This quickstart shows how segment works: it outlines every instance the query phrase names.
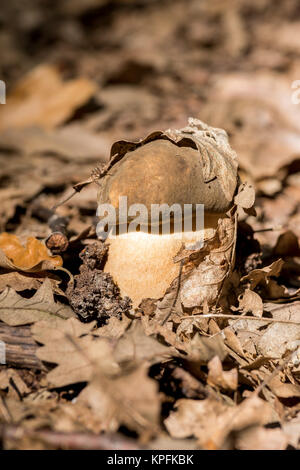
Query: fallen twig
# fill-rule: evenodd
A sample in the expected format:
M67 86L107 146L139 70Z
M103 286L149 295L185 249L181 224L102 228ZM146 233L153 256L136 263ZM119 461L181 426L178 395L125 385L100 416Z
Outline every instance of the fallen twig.
M86 433L65 433L46 430L42 430L36 431L12 425L2 425L0 428L0 437L2 441L9 440L18 441L24 438L42 442L47 445L55 448L80 450L78 449L89 450L143 450L134 441L117 434L112 435L102 434L98 435Z
M272 318L259 317L255 317L243 315L218 314L201 314L197 315L193 315L180 317L183 319L192 318L190 319L213 318L232 319L251 320L267 322L272 323L278 323L289 324L300 325L300 322L288 320L280 320Z
M25 368L39 370L45 370L45 367L36 355L37 344L31 334L30 327L26 326L22 326L14 327L0 323L0 340L4 342L5 346L5 361L6 365L19 368Z

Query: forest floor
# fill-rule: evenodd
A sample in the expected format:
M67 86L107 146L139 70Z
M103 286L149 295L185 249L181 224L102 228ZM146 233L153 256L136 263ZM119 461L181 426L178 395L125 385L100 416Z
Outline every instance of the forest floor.
M0 109L0 341L0 406L0 441L3 449L95 448L100 449L297 449L300 445L300 106L294 82L300 79L300 8L298 0L275 1L269 0L173 0L89 1L11 0L0 10L0 77L7 85L7 101ZM108 276L96 290L96 277L101 274L102 245L96 238L94 224L97 205L97 185L91 184L56 210L62 232L59 239L53 238L53 207L69 196L74 185L89 178L93 169L108 161L112 144L118 140L138 141L153 132L185 127L190 116L225 130L238 157L241 178L256 188L255 214L240 214L234 271L227 294L230 307L207 311L208 317L171 318L163 325L158 320L156 303L145 301L135 313Z

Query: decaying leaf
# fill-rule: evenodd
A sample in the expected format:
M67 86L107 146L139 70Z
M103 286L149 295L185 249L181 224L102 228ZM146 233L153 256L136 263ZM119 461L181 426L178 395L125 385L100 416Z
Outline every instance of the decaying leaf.
M271 277L276 277L279 275L284 263L282 259L278 259L270 265L260 269L255 269L250 272L247 276L242 277L241 282L249 282L251 290L255 289L260 283L265 284L269 283Z
M269 358L279 358L289 351L293 351L294 342L298 340L300 336L299 300L289 304L264 303L264 311L268 314L272 316L274 321L270 323L264 321L264 316L259 319L255 320L240 319L235 321L230 320L230 323L236 332L242 344L245 349Z
M226 356L228 352L224 343L224 338L220 335L209 337L200 336L199 334L196 334L191 341L187 342L185 346L185 350L187 354L187 360L192 363L205 364L216 356L222 361Z
M44 281L46 276L49 279L56 293L64 294L63 293L58 286L61 281L57 276L53 275L48 272L40 273L29 273L17 271L13 271L11 272L0 272L0 291L3 291L6 287L10 287L17 292L25 290L29 290L33 289L35 290L39 289L41 285Z
M283 383L277 375L269 382L269 386L276 396L280 398L300 398L300 385L296 384L288 383Z
M249 289L246 289L239 301L239 309L243 311L242 312L246 314L250 312L253 313L254 316L261 317L263 313L263 302L261 298L258 294L253 291Z
M131 322L130 318L129 318L124 315L123 316L121 320L113 316L110 317L106 324L102 326L98 330L94 332L94 335L99 335L99 337L107 337L107 338L116 340L123 336L125 332L129 326Z
M255 198L255 191L252 185L251 185L247 183L244 183L240 186L238 194L235 196L234 201L236 205L241 207L244 209L250 209L254 206Z
M210 305L214 305L218 298L226 277L232 266L232 258L234 250L235 228L235 222L234 218L219 219L217 230L214 235L197 254L197 267L195 266L182 282L182 286L180 290L180 300L185 308L199 307L205 304Z
M8 391L8 397L20 400L25 395L30 393L30 389L22 379L16 370L12 369L5 369L0 371L0 390L4 391L6 388Z
M121 347L119 352L114 350L113 344L106 338L101 338L101 327L93 334L94 323L84 324L75 319L64 320L57 320L50 324L45 321L36 323L32 328L34 338L39 342L45 344L37 352L38 357L47 362L59 364L46 375L51 387L60 387L81 382L89 382L88 386L81 392L78 401L90 408L101 425L99 430L114 431L118 428L120 424L124 424L135 430L150 429L158 423L160 404L155 382L147 376L148 366L142 363L144 352L139 344L137 350L138 356L132 357L131 349L128 354L127 350L131 342L138 339L138 332L132 339L124 337L124 343L118 343ZM123 348L125 349L125 360L135 362L139 357L141 364L136 368L122 371L115 360L123 360L122 356L118 359ZM144 335L143 339L150 341L153 349L155 342Z
M53 387L61 387L73 383L90 381L95 371L99 367L101 371L109 376L117 373L119 368L112 355L112 346L106 338L101 339L88 334L93 328L96 323L82 324L76 319L71 319L64 321L58 319L51 324L44 322L37 323L32 329L35 339L45 345L37 350L37 356L42 360L53 363L58 364L58 366L48 373L47 377L50 385Z
M29 324L34 323L40 320L45 320L52 321L57 318L66 319L74 316L72 310L66 305L54 301L52 286L50 281L47 277L44 282L35 294L29 299L23 297L18 294L11 288L6 288L0 296L0 319L5 323L12 326Z
M116 431L121 424L128 426L128 428L139 432L144 431L154 433L159 421L160 403L158 392L158 387L154 380L149 378L147 374L147 366L142 364L134 370L114 378L109 378L95 371L95 377L88 387L83 390L79 396L78 401L87 404L101 421L103 430L111 432Z
M31 157L30 162L36 154L40 154L44 157L50 153L64 159L74 164L74 160L79 163L83 160L99 162L107 160L107 155L109 151L109 140L101 135L86 129L73 123L53 129L46 129L38 127L22 128L13 128L9 129L4 133L0 134L0 146L10 149L10 151L22 151L23 159ZM51 165L55 166L54 161Z
M0 267L10 270L18 270L26 272L37 272L62 266L62 258L59 256L55 256L49 255L47 247L40 241L33 237L28 237L24 247L20 240L15 234L3 233L0 236Z
M214 386L218 386L224 389L236 390L238 385L238 373L237 369L233 369L229 371L225 371L223 370L221 361L219 357L216 356L208 362L208 378L207 380L209 384Z
M142 323L136 319L131 325L124 335L120 338L114 351L114 355L118 363L129 362L139 362L143 361L158 362L171 356L171 349L165 345L161 344L158 340L146 335L144 331Z
M288 443L288 439L284 432L280 429L268 429L258 426L254 426L241 432L237 438L236 447L241 450L285 450Z

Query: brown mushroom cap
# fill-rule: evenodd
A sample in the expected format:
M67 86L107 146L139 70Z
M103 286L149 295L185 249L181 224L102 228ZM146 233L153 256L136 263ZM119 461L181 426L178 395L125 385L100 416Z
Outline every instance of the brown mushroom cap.
M134 204L143 204L151 215L151 204L180 205L183 213L184 204L204 204L204 228L192 231L193 241L198 241L200 236L204 239L211 238L220 218L230 209L237 182L237 168L226 155L221 154L220 158L224 160L222 168L217 165L221 160L214 159L210 168L210 158L201 157L199 151L191 147L180 146L166 139L156 139L126 153L122 159L112 165L107 175L101 179L101 186L98 198L99 204L111 204L118 214L120 196L127 196L127 208ZM176 238L173 232L162 235L153 235L149 228L149 217L144 231L121 234L114 238L108 237L109 248L107 261L103 270L109 272L119 286L123 296L127 295L132 299L134 307L138 306L143 298L161 298L171 283L179 275L179 264L173 261L182 246L188 242L187 233L182 232L182 238ZM230 188L226 195L224 191L224 176ZM210 179L205 181L203 175L212 175ZM204 161L207 166L204 171Z
M128 207L133 204L144 204L150 212L152 204L180 204L182 208L186 204L204 204L205 213L218 214L225 213L232 205L232 201L227 199L217 178L204 182L202 163L198 150L188 147L180 147L168 140L159 139L146 144L128 153L110 169L109 174L103 178L99 196L99 203L110 203L118 210L120 196L127 196ZM237 171L235 170L237 181Z

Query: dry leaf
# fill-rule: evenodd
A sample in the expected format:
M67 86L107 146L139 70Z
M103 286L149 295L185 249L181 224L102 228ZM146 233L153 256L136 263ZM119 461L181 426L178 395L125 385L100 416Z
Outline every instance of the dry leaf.
M242 346L238 338L234 332L230 327L228 327L223 330L226 338L225 342L232 350L236 352L239 356L244 357L244 351Z
M40 241L33 237L28 237L25 246L23 246L20 240L16 235L11 234L5 233L0 234L0 267L10 270L18 270L26 272L36 272L48 269L53 269L62 266L62 258L59 256L52 256L48 254L47 247Z
M293 342L299 340L300 336L300 312L299 308L300 302L298 301L284 305L273 304L269 303L265 305L265 310L271 313L274 319L283 320L294 321L299 324L291 324L273 323L268 325L262 336L257 338L257 348L260 353L266 357L279 358L284 355L286 351L293 350Z
M277 73L258 71L252 74L248 72L227 73L219 76L210 92L209 102L218 103L218 112L223 114L222 119L216 120L221 125L228 124L228 116L232 115L235 120L237 115L242 121L244 125L234 134L233 145L239 156L239 163L252 178L259 179L266 177L274 177L282 167L291 163L299 151L299 107L294 105L291 96L291 80L289 76L281 76ZM274 37L281 37L273 25L272 43L274 43ZM254 80L256 85L254 90L253 86ZM216 115L216 109L214 105L214 111Z
M22 379L16 370L12 369L5 369L0 371L0 390L4 391L6 388L8 391L7 396L14 399L21 400L23 396L30 393L30 389L28 387Z
M272 391L277 397L282 398L300 398L300 387L298 384L286 383L281 382L280 377L276 376L269 382L269 386Z
M177 411L171 413L164 423L172 437L179 438L194 436L198 438L201 448L213 450L222 448L229 433L233 431L240 431L250 426L266 424L270 420L271 414L271 406L259 398L253 397L246 400L236 407L226 405L214 399L210 398L203 400L199 400L181 399L176 402Z
M216 356L208 362L208 374L207 383L211 385L219 387L223 389L236 390L238 385L238 373L237 369L233 369L229 371L225 371L223 370L221 361L219 357Z
M224 280L228 274L232 266L232 254L234 249L235 229L235 222L234 218L219 219L217 228L214 236L204 244L203 248L200 249L197 254L197 265L182 281L182 286L180 290L180 299L184 307L189 308L202 306L205 304L210 305L214 305L217 300L224 283ZM176 259L179 260L181 256L180 252Z
M122 336L123 336L125 332L129 326L131 322L129 318L124 315L123 315L121 320L113 316L109 318L106 324L97 329L94 333L94 335L98 335L100 337L105 337L111 339L118 339Z
M38 343L44 344L49 344L61 342L65 337L67 333L72 337L78 338L85 335L89 333L94 329L96 322L94 321L86 324L81 322L75 318L71 318L66 321L60 318L55 318L51 324L47 321L41 321L37 322L31 327L31 331L34 338Z
M0 130L9 128L37 126L48 128L52 128L64 122L71 116L74 111L85 103L92 97L96 90L96 85L88 79L81 78L64 82L57 68L50 65L40 65L34 69L16 85L8 97L5 107L0 109Z
M110 147L110 140L101 135L90 131L77 124L73 123L56 129L44 129L33 127L22 129L16 128L10 129L0 135L0 145L10 150L22 152L22 159L41 154L45 157L45 155L50 154L56 155L73 163L75 161L80 163L84 160L88 162L90 161L105 162L109 153Z
M55 292L60 294L64 294L59 288L58 286L61 281L61 279L47 272L43 273L27 273L16 271L8 272L0 273L0 291L3 291L6 287L10 287L17 292L25 290L32 290L30 289L38 290L44 281L46 276L50 280L52 287Z
M235 443L236 448L242 450L283 450L287 448L288 440L284 432L280 429L266 429L260 426L255 426L248 429L241 431L238 436Z
M275 278L279 275L282 268L284 264L284 260L278 259L270 265L260 269L255 269L251 271L248 275L241 278L241 282L249 282L251 290L255 289L259 284L268 284L270 281L270 277L274 276Z
M224 343L224 340L221 335L218 335L210 337L206 337L196 334L191 341L185 344L185 350L187 354L187 360L192 363L203 364L207 364L207 362L216 356L220 358L221 362L227 355L227 349Z
M234 201L236 205L241 207L244 209L248 209L252 208L255 202L255 191L252 185L248 183L244 183L239 187L238 194L234 197Z
M146 335L141 322L142 321L136 320L132 322L130 327L123 336L119 339L114 352L114 356L118 363L128 362L130 361L134 362L149 361L153 363L166 359L171 356L171 348L161 344L158 340Z
M300 437L300 416L298 415L292 419L282 424L282 428L288 440L288 443L294 447L299 449Z
M70 307L54 301L51 283L47 277L44 282L36 293L29 299L22 297L9 287L5 289L0 296L0 320L7 324L12 326L23 325L34 323L40 320L45 320L52 321L56 318L67 319L74 315Z
M58 320L52 323L44 322L39 322L32 327L33 337L44 345L37 350L37 356L43 361L59 364L46 375L51 387L60 387L79 382L91 382L82 392L77 400L81 403L88 405L92 410L97 420L101 422L100 430L115 431L122 423L136 430L152 428L153 424L158 422L159 410L159 400L157 392L157 384L147 376L147 367L143 365L126 373L122 373L114 357L113 345L105 338L99 338L101 328L92 333L95 323L83 324L74 318L66 321ZM123 343L126 349L126 342L131 342L130 337Z
M95 325L95 322L87 324L83 324L78 320L73 318L66 321L57 320L51 323L45 322L38 323L32 327L33 336L38 341L45 344L37 350L37 356L44 361L57 364L59 365L48 373L47 378L51 387L60 387L79 382L85 382L91 379L95 370L99 369L108 376L116 374L119 370L119 368L113 357L112 346L106 338L101 339L89 334Z
M238 309L242 311L245 315L246 314L250 312L253 313L254 316L258 317L262 317L263 311L263 302L261 298L258 294L254 292L249 289L246 289L242 296L240 297L239 301L239 305Z
M244 349L252 353L261 355L268 358L279 358L287 352L293 350L294 342L298 340L300 334L299 301L282 305L269 303L264 304L264 310L272 316L274 320L287 321L287 323L266 322L262 316L260 320L252 320L242 319L233 321L229 320L232 328L236 331ZM289 324L288 321L295 322Z
M110 432L116 431L121 424L125 424L128 428L138 432L147 431L153 433L159 421L160 403L157 383L147 375L147 367L143 364L133 371L126 373L114 378L108 378L95 370L95 376L92 382L80 394L78 400L90 407L97 418L101 420L103 430Z

